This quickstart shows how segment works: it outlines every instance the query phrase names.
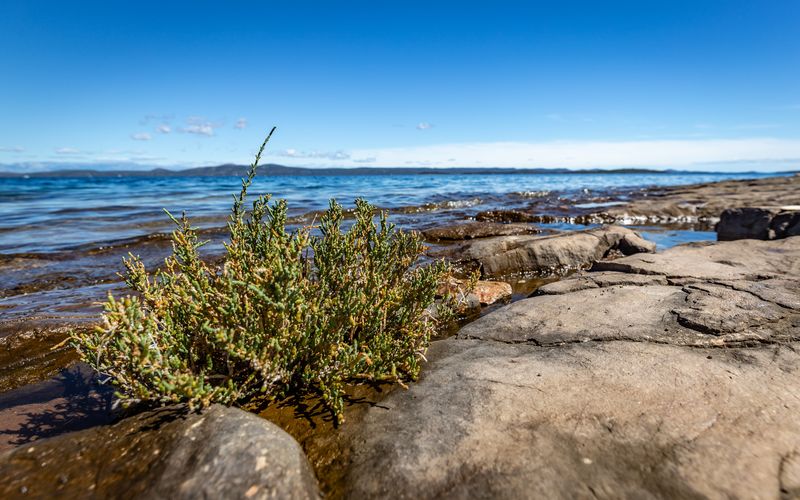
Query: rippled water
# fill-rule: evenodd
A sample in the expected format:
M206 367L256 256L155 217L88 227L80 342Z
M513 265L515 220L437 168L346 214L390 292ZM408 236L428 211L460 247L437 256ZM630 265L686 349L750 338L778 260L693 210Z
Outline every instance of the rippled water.
M119 177L115 178L56 178L0 179L0 254L52 252L103 244L169 230L170 225L162 209L177 213L185 210L196 224L205 228L224 225L232 194L238 192L241 179L233 177ZM330 198L335 198L349 207L356 197L363 197L379 207L396 210L392 216L400 225L423 226L442 220L465 217L478 210L513 207L535 198L547 198L550 207L595 208L603 205L602 195L625 189L707 182L730 179L762 177L770 174L654 174L548 174L447 175L301 176L258 177L251 189L252 194L269 193L288 200L291 214L296 216L325 208Z

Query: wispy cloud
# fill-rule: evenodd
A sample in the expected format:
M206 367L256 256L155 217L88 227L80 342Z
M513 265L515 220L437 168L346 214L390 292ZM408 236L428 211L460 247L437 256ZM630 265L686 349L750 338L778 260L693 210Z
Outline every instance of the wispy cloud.
M366 158L359 158L351 160L355 163L363 164L370 163L374 163L377 159L374 157L370 157Z
M0 147L0 152L11 153L18 153L23 152L26 150L23 148L18 146L14 146L12 147Z
M167 124L160 124L156 129L156 131L162 134L168 134L172 131L171 127Z
M300 151L295 149L287 149L278 155L280 156L289 158L308 159L316 159L339 160L346 160L350 158L350 154L340 150L332 152L304 151Z
M75 148L69 147L63 147L55 149L55 153L61 155L72 155L81 154L81 151Z
M179 130L183 132L202 136L211 137L215 135L215 129L219 128L220 124L209 121L201 117L189 117L186 121L187 125Z
M148 141L152 139L152 137L149 133L145 132L138 132L140 133L135 133L131 135L132 140L143 141Z
M694 139L672 140L515 142L460 143L408 147L404 148L358 149L350 151L352 158L375 158L374 164L381 166L394 166L407 164L445 166L455 163L462 166L535 167L597 168L631 167L707 169L710 164L750 164L749 168L758 168L758 163L770 164L770 168L800 168L800 152L800 139L754 138L738 139ZM776 162L786 165L777 167Z
M248 122L246 118L239 118L234 125L234 128L239 130L244 129L248 126Z
M427 130L433 128L434 126L433 124L426 122L421 122L417 124L416 128L419 130Z

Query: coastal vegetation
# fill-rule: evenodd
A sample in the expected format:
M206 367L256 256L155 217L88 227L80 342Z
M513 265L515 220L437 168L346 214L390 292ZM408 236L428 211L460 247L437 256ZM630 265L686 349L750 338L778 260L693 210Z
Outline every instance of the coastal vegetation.
M344 230L345 209L333 199L318 223L288 231L286 200L271 201L270 196L259 196L247 210L245 198L273 129L263 142L233 204L228 224L230 237L222 263L213 266L200 257L203 242L185 214L179 218L170 216L177 226L172 235L173 252L162 269L150 274L141 260L132 255L125 261L127 285L137 293L123 298L108 297L102 325L90 331L73 331L71 339L84 361L113 380L124 403L142 401L161 404L185 402L192 408L218 403L256 410L276 400L294 396L318 396L337 421L342 419L346 385L365 382L404 382L416 379L436 322L430 311L435 302L438 286L450 271L442 261L420 266L417 261L424 248L419 234L396 230L386 217L366 201L356 200L352 225Z

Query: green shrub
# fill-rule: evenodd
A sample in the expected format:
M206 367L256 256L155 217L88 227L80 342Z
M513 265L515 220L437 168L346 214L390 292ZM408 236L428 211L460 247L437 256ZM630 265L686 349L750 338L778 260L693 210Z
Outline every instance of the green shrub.
M184 214L173 232L173 254L152 277L139 259L132 256L126 260L126 283L139 294L119 299L108 296L102 325L90 332L74 332L71 337L83 360L113 379L124 402L145 401L160 403L187 402L192 408L215 402L255 409L288 396L318 395L337 420L341 419L345 384L371 381L403 382L416 378L435 323L427 311L434 302L437 285L449 271L443 262L421 267L415 264L424 246L417 235L396 230L381 212L377 226L373 219L375 209L365 201L357 199L353 226L342 232L343 208L334 201L320 219L316 234L308 227L286 232L287 203L283 200L271 203L268 196L259 197L246 212L245 197L270 134L262 145L234 203L229 221L230 239L222 265L214 268L200 257L198 249L203 244Z

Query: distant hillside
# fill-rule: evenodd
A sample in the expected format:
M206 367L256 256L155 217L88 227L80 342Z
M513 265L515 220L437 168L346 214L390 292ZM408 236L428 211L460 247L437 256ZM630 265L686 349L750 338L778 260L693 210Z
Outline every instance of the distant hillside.
M288 176L341 176L364 175L424 175L459 174L463 175L482 174L603 174L677 173L701 173L672 170L656 170L635 168L574 170L562 168L457 168L403 167L314 168L290 167L276 164L267 164L259 167L259 175ZM95 177L192 177L245 176L248 169L248 165L223 164L225 165L201 167L177 170L158 168L150 170L104 170L78 169L60 170L24 174L18 173L0 172L0 178L72 178Z

